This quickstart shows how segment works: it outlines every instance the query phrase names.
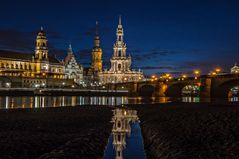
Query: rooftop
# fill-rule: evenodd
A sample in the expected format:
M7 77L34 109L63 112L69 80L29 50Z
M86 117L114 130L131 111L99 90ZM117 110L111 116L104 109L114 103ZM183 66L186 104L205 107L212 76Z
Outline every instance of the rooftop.
M23 60L27 60L29 61L33 59L31 58L35 56L34 55L33 53L20 52L12 51L4 50L0 50L0 60L1 58L16 59ZM52 63L60 63L59 59L58 61L54 56L48 56L49 62Z

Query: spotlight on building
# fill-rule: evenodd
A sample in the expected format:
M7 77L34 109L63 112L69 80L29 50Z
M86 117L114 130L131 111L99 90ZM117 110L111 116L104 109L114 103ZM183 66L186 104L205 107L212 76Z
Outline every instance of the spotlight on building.
M10 82L6 82L5 84L6 88L10 88L11 87L11 83Z
M39 88L40 86L40 84L34 84L34 85L35 88Z

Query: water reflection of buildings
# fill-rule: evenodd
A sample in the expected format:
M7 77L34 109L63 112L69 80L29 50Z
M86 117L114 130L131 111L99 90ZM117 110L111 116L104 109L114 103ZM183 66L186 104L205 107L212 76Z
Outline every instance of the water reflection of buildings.
M239 97L230 97L229 100L229 102L239 102Z
M118 108L113 111L114 115L112 119L113 125L112 133L113 137L113 145L116 153L115 157L116 155L115 159L123 159L123 151L126 147L126 136L131 134L131 128L130 124L136 122L138 119L137 113L135 110L121 109Z
M183 97L182 98L182 102L187 103L199 103L200 101L200 97L196 97L187 96Z
M71 106L84 105L110 105L115 106L117 105L128 104L128 99L125 97L103 97L105 96L99 97L93 97L73 96L35 96L19 97L4 96L0 97L0 108L4 109L19 108L34 108L55 107Z

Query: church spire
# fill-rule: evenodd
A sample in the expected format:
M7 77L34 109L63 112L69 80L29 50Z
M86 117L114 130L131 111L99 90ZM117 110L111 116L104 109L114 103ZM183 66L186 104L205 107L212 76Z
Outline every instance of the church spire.
M99 34L99 30L98 21L96 21L95 35L94 46L95 48L99 48L100 46L100 41Z
M93 74L97 74L97 73L102 71L102 49L100 47L99 29L99 26L98 21L96 21L95 32L94 46L92 50L92 59L91 68L93 72Z
M121 14L119 17L119 25L123 25L121 23Z
M99 23L100 22L96 21L95 31L95 35L98 36L99 34Z
M123 42L124 32L122 24L121 16L119 16L119 21L116 33L117 39L116 44L118 44L119 45L125 43Z
M72 47L71 43L70 42L68 50L68 54L73 54Z

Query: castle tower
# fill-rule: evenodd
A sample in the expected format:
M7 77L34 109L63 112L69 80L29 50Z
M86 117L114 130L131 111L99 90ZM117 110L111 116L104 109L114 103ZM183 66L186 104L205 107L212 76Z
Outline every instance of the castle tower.
M96 74L97 74L97 73L102 71L102 49L100 47L100 40L98 30L98 22L96 22L96 30L94 42L94 46L92 50L92 59L91 68L93 73Z
M48 58L48 53L47 40L45 32L43 31L43 27L41 27L41 31L38 34L36 40L35 55L35 59L42 60L47 60Z

